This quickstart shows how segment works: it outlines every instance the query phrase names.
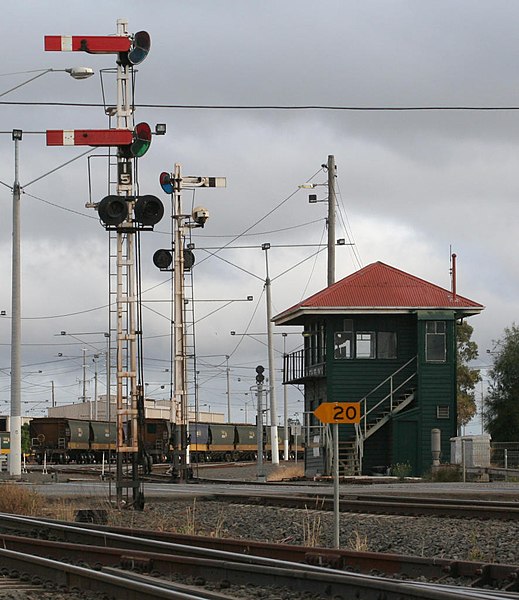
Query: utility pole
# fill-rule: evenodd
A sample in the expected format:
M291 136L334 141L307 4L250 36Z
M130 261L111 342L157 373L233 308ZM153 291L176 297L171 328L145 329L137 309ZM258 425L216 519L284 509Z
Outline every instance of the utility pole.
M328 182L328 216L327 220L328 232L328 242L327 246L328 252L328 270L327 285L330 286L335 282L335 220L336 198L336 191L335 187L336 183L336 167L334 155L329 155L327 164Z
M283 389L283 393L284 419L283 423L284 427L284 451L283 455L284 461L289 461L289 437L288 414L288 386L284 384ZM283 360L286 361L286 343L287 333L282 333L283 339Z
M227 422L231 424L231 404L230 381L230 374L229 361L229 357L230 356L226 355L226 380L227 386L226 384L227 398Z
M21 275L20 271L21 257L21 237L20 214L21 192L19 180L19 142L22 136L21 130L13 130L13 139L15 146L15 177L13 187L13 223L12 246L12 294L11 345L11 406L10 429L10 444L11 450L9 458L9 471L11 476L20 477L22 464L21 457Z
M84 347L82 350L82 358L83 356L82 365L82 375L83 373L82 382L82 403L86 403L86 350Z
M268 252L271 244L262 244L262 248L265 252L266 262L266 278L265 282L266 296L267 328L268 359L269 377L270 409L271 445L272 461L272 465L279 465L279 446L277 422L277 404L275 384L276 384L273 350L273 334L271 288L271 284L269 275Z

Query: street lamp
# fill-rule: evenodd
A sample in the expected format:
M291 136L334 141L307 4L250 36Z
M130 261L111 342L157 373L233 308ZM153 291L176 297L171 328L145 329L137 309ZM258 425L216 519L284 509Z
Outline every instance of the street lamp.
M21 451L21 236L20 213L21 188L19 180L19 143L22 139L23 133L21 129L12 129L12 139L15 145L14 152L13 214L12 219L12 283L11 356L11 411L9 471L10 476L20 477L22 468ZM63 70L75 78L83 79L93 74L93 70L86 68L73 68ZM47 69L36 76L0 94L1 97L45 74L55 70Z
M73 79L79 80L86 79L94 75L94 70L89 67L72 67L65 69L52 69L52 68L41 70L38 74L23 82L1 93L0 92L0 97L2 97L51 72L65 72L69 74Z

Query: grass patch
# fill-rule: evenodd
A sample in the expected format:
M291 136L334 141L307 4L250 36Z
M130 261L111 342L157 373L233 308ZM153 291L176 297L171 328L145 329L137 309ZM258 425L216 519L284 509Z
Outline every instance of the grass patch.
M356 530L354 530L352 535L350 538L348 545L349 549L356 552L365 552L369 551L369 545L368 540L366 535L361 534Z
M29 488L12 483L2 483L0 486L0 512L20 515L33 516L40 514L44 505L44 499L41 495Z
M322 529L321 515L317 512L311 512L306 509L303 518L303 546L314 547L319 546L321 541Z

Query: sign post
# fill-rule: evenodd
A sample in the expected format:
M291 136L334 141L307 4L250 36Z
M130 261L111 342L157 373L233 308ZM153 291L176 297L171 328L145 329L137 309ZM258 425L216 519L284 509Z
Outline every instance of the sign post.
M340 531L339 490L339 423L360 423L360 403L356 402L352 403L340 402L323 402L312 413L323 423L333 424L333 469L334 491L334 547L339 549L340 545L339 535Z

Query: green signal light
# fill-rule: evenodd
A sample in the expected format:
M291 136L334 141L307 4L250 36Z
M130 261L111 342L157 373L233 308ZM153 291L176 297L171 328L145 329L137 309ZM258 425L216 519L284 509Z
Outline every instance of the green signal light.
M140 123L136 125L133 133L134 139L130 149L132 156L137 157L142 157L148 150L151 144L152 134L150 126L146 123Z

